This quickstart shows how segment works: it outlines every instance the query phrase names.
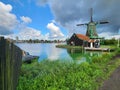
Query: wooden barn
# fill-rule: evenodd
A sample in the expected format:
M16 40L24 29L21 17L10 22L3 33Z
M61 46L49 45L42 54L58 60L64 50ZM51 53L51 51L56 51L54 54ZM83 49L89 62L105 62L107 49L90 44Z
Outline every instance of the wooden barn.
M68 41L68 43L67 41L68 45L80 46L89 47L95 47L95 45L96 41L92 39L89 38L89 37L82 34L76 34L74 33Z

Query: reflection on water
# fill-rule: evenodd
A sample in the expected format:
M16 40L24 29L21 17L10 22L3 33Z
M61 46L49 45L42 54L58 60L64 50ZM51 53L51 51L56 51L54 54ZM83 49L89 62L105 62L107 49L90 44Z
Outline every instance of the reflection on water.
M78 63L87 62L85 61L90 62L92 61L92 57L95 56L100 57L98 56L102 55L103 52L97 52L89 51L85 51L81 49L67 49L68 54L69 54L72 59L73 60Z
M35 43L36 44L30 43L32 44L28 43L18 43L14 44L16 45L22 49L23 50L30 53L32 55L34 55L39 56L40 54L40 52L43 47L40 46L42 45Z
M70 60L71 59L67 53L65 49L56 48L56 46L55 48L56 44L40 44L42 45L40 46L45 48L41 50L39 61L46 59L53 61L54 60L62 60L60 59L64 60L62 59L67 60L67 59ZM44 57L43 58L43 56L44 56Z
M51 44L47 44L39 43L35 44L23 43L17 43L16 45L22 49L28 52L32 55L36 55L40 57L39 60L40 61L45 60L47 59L52 61L55 60L61 60L74 61L78 63L84 62L86 61L91 62L91 57L95 56L99 56L103 53L101 52L92 52L84 51L80 49L68 49L56 48L55 45L57 45L53 43Z
M84 54L82 50L80 49L67 49L68 54L70 55L73 60L78 60L82 57L83 57Z

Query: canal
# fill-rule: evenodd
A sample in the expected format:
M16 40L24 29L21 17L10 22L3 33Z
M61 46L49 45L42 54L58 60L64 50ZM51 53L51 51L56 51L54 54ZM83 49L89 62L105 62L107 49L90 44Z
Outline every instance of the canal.
M98 52L84 51L80 49L72 49L56 48L56 45L58 44L54 43L17 43L16 45L22 49L23 50L30 53L30 55L40 56L39 57L38 61L40 61L38 62L45 60L51 60L49 61L60 60L74 62L80 63L83 62L87 61L90 62L92 57L95 56L99 56L103 54L105 52Z

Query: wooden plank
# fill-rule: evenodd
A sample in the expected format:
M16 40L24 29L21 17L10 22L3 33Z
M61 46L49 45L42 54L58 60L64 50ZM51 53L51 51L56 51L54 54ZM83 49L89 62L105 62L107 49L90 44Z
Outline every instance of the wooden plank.
M8 40L4 39L4 37L0 37L0 90L16 90L16 88L18 80L20 69L22 62L22 50L16 46Z

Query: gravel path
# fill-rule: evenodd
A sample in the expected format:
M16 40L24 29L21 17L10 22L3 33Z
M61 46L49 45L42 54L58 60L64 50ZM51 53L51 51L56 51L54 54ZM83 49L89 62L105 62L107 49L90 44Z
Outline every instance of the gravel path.
M99 90L120 90L120 65L112 74L109 79L105 81L102 87L101 86ZM120 58L120 54L118 55L117 55L113 58L115 59L116 58Z

